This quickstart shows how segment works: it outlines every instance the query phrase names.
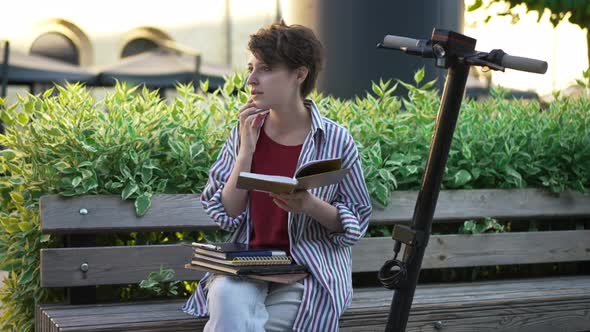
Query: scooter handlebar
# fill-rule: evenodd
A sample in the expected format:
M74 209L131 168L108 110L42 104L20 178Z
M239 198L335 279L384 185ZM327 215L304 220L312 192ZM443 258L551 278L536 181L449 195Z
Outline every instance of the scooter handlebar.
M410 48L417 47L420 40L416 39L398 36L392 35L386 35L384 38L382 45L386 47L399 49L402 48Z
M548 66L547 62L545 61L523 57L509 55L505 54L502 58L501 62L501 66L512 69L534 73L544 74L547 70Z

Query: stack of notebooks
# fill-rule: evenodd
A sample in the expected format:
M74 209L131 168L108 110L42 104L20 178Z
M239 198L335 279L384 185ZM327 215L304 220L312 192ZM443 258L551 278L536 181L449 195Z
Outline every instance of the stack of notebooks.
M251 247L246 244L232 243L217 243L213 244L199 243L192 243L193 252L191 262L185 266L186 268L230 275L243 276L248 278L272 281L286 283L290 283L301 279L307 276L307 268L302 265L294 264L291 257L287 255L285 251L266 248L257 248Z

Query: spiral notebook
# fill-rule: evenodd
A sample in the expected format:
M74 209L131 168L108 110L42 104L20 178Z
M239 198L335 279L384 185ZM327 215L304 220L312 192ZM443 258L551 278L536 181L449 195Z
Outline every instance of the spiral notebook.
M193 254L193 258L196 258L202 260L215 262L221 264L235 266L258 265L267 265L288 264L292 263L291 257L285 255L283 256L272 256L250 257L236 257L229 259L223 259L201 254L195 251Z
M193 242L190 246L192 247L195 253L225 259L231 259L239 257L252 257L283 256L287 255L285 251L271 248L254 247L248 244L238 243L199 243Z

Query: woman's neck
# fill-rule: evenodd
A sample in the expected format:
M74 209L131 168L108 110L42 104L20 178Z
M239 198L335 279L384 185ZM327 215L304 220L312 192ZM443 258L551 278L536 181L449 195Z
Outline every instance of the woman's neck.
M305 129L309 129L311 126L311 115L305 106L302 100L294 103L282 105L272 109L266 121L270 124L274 133L281 134L287 134L294 131L299 131Z

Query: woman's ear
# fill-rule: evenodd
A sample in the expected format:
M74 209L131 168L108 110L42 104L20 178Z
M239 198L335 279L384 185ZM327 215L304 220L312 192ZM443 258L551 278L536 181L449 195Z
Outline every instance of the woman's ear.
M297 80L301 85L305 80L306 79L309 72L308 68L304 66L302 66L296 69Z

